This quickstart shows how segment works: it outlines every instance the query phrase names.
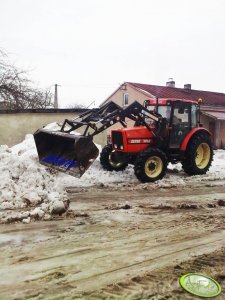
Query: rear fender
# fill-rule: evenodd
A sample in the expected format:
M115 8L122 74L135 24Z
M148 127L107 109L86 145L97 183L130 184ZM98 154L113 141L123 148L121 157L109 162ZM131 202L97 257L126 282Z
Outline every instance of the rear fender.
M191 130L186 136L182 142L180 149L180 150L185 151L189 142L192 137L198 133L203 132L208 134L209 136L210 134L210 133L207 129L203 128L195 128Z

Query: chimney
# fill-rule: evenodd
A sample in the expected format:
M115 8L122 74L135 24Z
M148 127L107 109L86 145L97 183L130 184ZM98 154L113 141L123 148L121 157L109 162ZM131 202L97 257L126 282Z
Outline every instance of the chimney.
M125 83L123 84L122 84L120 88L121 90L125 90L126 92L127 88L127 84Z
M187 90L191 90L191 84L184 84L184 89Z
M166 86L168 87L172 87L175 88L175 80L174 82L173 78L169 78L169 80L170 81L166 82Z

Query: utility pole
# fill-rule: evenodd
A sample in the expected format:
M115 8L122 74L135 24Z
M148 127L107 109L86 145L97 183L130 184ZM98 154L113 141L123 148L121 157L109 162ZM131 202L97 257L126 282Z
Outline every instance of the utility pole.
M54 99L54 108L56 108L57 110L58 106L58 92L57 87L58 89L58 84L55 84L55 88Z

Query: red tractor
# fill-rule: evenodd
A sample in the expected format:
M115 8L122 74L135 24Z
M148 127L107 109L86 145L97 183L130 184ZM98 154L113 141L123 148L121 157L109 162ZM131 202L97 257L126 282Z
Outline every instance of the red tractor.
M98 149L92 141L94 135L98 134L116 123L120 122L123 128L111 130L110 142L102 150L100 157L101 164L104 169L110 171L120 171L125 169L128 164L133 164L136 177L142 182L153 182L163 178L166 173L168 162L172 163L181 162L184 170L188 175L198 175L205 174L211 165L213 157L213 148L209 132L200 123L200 111L198 102L188 100L166 99L150 99L145 101L143 106L136 101L124 109L113 102L109 102L104 106L98 109L89 110L73 120L65 120L60 131L56 132L48 131L44 129L38 130L34 135L39 157L40 163L70 174L74 176L81 176L98 155ZM83 126L85 128L82 135L72 134L72 132ZM134 123L133 127L127 128L126 122L127 118L131 119Z

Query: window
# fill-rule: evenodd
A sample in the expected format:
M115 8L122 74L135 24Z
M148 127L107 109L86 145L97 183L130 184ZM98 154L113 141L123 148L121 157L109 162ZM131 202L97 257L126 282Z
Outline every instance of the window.
M168 123L170 120L171 110L171 106L159 106L158 109L158 113L161 114L162 117L167 119Z
M127 106L128 104L128 93L124 93L126 94L123 94L123 106Z
M197 107L194 105L192 105L191 110L191 116L192 128L198 127L197 126Z
M187 125L188 125L189 117L189 113L188 109L185 109L182 111L181 112L179 108L174 108L173 123L173 124L184 123Z

